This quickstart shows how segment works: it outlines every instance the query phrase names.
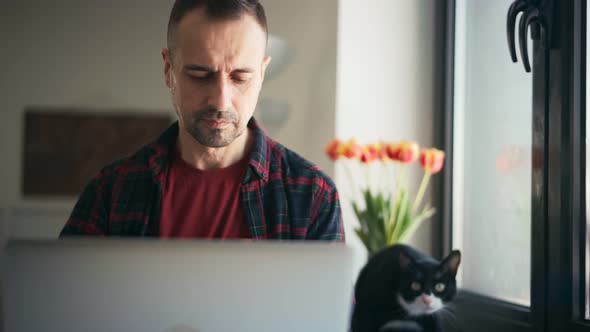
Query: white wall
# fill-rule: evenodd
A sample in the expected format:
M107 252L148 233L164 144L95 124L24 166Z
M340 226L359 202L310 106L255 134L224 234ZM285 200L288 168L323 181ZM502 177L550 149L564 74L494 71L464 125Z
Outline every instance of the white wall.
M435 49L435 0L368 0L364 1L341 0L339 4L336 135L342 139L354 137L365 143L379 140L394 141L405 139L416 140L420 145L429 146L433 145L433 117L436 111L442 111L442 105L435 105L434 67L435 57L442 56L442 50ZM336 178L344 197L343 202L348 237L353 245L358 248L359 264L363 262L364 252L353 231L357 224L347 197L351 196L345 174L338 168ZM430 253L430 224L424 223L414 239L414 245ZM417 166L411 179L418 183L420 174Z
M23 118L24 108L28 106L90 108L97 110L120 109L144 110L150 112L168 112L170 106L168 94L162 81L160 50L165 41L166 17L171 1L110 0L104 1L77 1L73 0L37 1L7 0L0 5L1 19L0 39L3 43L0 61L4 66L0 81L2 119L0 126L0 150L4 158L0 180L0 206L20 205L23 201L20 192Z
M263 4L267 13L270 32L286 40L292 53L291 60L285 71L278 78L266 81L261 94L261 98L271 98L286 101L290 105L289 120L285 127L279 129L267 128L275 139L298 152L314 162L331 175L333 166L324 153L324 146L335 134L336 91L337 13L338 0L300 0L296 1L280 0L264 0Z

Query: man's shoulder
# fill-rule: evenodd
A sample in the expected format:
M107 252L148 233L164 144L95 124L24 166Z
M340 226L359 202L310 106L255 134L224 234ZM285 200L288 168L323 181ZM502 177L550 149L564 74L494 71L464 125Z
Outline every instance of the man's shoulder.
M115 160L104 166L94 178L98 180L113 179L120 175L139 174L143 173L147 174L152 172L150 164L151 164L150 158L152 158L153 154L149 145L146 145L134 153Z
M318 185L329 191L335 191L336 187L334 181L318 166L314 163L308 160L295 151L286 147L277 141L271 140L271 173L273 169L282 172L287 179L294 181L301 180L300 183L305 183L305 179L311 181L311 184Z
M116 160L107 165L100 171L98 176L125 175L132 175L134 180L142 180L147 179L149 174L158 174L162 171L166 164L169 152L178 135L178 122L175 122L167 129L154 141L143 146L131 154L122 158Z

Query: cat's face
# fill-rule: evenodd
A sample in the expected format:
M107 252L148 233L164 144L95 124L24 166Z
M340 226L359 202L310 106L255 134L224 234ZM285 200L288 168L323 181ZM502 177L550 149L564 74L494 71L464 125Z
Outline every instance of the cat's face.
M443 308L445 303L451 301L456 293L456 283L455 279L457 270L460 262L460 255L459 251L454 251L440 263L433 260L418 260L402 252L400 255L400 266L402 271L401 282L398 289L397 299L402 307L412 316L418 316L427 314L431 314Z

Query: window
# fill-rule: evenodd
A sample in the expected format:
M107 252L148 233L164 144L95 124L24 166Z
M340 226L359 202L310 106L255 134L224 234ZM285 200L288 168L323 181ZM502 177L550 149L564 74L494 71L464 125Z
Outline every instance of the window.
M532 76L514 65L509 58L506 46L506 34L502 29L505 25L507 9L512 1L458 0L456 5L454 121L453 200L454 226L453 247L461 249L463 253L459 287L495 298L527 306L530 302L531 189L532 89Z
M590 332L590 156L590 135L587 131L590 121L586 116L590 88L586 82L588 32L586 23L588 15L587 0L561 1L557 0L525 1L447 0L447 35L446 106L444 136L445 150L450 151L451 171L445 173L443 204L442 256L455 247L462 249L464 259L461 266L460 289L455 302L457 323L447 326L447 331ZM506 13L514 3L527 13L517 15L515 31L526 22L532 23L528 28L527 45L522 44L523 49L529 51L532 73L524 72L522 55L519 51L519 36L515 36L518 63L511 63L506 40Z

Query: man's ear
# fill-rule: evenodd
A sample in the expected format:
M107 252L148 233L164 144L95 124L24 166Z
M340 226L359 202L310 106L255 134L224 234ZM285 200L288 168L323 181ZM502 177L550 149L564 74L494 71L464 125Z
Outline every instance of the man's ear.
M263 60L262 65L261 71L262 77L261 76L263 82L264 81L265 75L266 70L272 59L270 56L266 55Z
M163 48L161 52L162 57L164 66L164 77L165 83L168 88L172 89L174 85L172 75L173 75L172 70L172 60L170 52L168 48Z

